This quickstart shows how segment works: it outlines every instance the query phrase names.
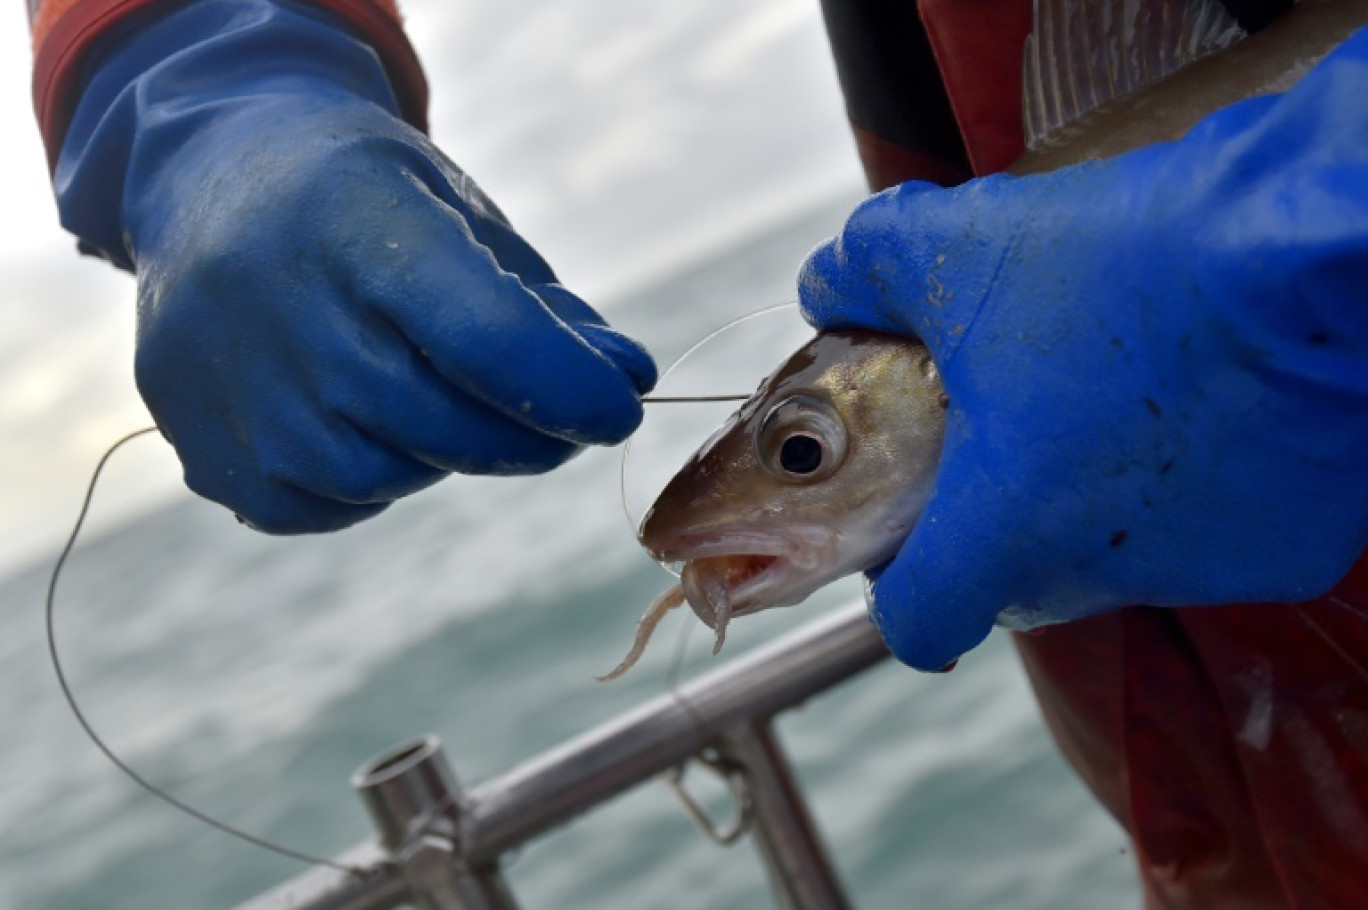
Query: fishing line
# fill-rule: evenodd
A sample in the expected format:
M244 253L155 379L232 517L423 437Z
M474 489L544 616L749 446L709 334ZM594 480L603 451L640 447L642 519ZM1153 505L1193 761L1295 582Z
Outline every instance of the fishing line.
M1297 614L1310 629L1333 651L1346 663L1356 671L1363 679L1368 680L1368 669L1361 664L1346 650L1318 623L1311 616L1300 604L1294 604ZM1328 599L1332 604L1349 607L1347 603L1333 597Z
M733 395L685 396L648 396L641 399L643 403L655 404L664 403L696 403L742 401L746 400L751 396L747 394L737 394Z
M701 348L722 334L746 322L786 309L796 309L797 301L787 301L762 308L735 318L709 332L681 353L660 376L658 385L663 386L672 373ZM647 396L642 399L643 403L656 404L736 402L748 400L751 394L716 394L718 395ZM633 440L629 438L624 445L620 464L619 491L624 514L635 537L637 529L628 500L628 466Z
M693 623L686 622L681 628L680 632L677 636L675 649L664 679L666 689L684 701L683 697L677 694L679 676L689 640L695 627Z
M664 682L666 691L685 711L701 741L705 738L706 728L701 716L693 704L682 692L679 687L679 678L689 641L695 627L694 623L686 621L681 627L676 639L675 649L665 675Z
M695 707L679 688L679 678L694 624L686 622L678 632L674 651L663 680L665 690L685 711L701 740L706 734L706 727ZM731 320L703 336L677 357L661 375L660 382L662 386L672 373L701 348L722 334L741 324L783 310L797 307L796 301L787 301L765 307ZM729 394L724 395L670 396L648 396L642 399L644 403L703 403L744 401L750 398L751 394ZM628 498L627 484L628 464L632 442L630 438L624 446L620 469L620 496L624 512L635 537L637 531Z
M667 693L685 712L702 746L693 756L667 770L664 775L664 782L680 802L686 815L702 832L719 845L730 846L749 831L754 821L754 808L745 767L724 756L708 741L708 731L698 710L679 688L678 680L689 641L696 625L685 622L677 636L675 648L664 679ZM704 808L684 787L684 776L690 759L719 777L729 790L736 807L736 819L725 828L720 828Z
M665 691L679 704L688 717L700 741L707 742L707 727L695 705L684 695L679 686L679 677L689 642L696 625L686 621L681 627L676 639L675 649L664 678ZM705 764L716 764L699 753L698 758ZM682 763L679 768L684 768Z
M67 560L74 548L88 513L97 483L106 464L115 452L133 439L158 431L158 427L152 426L129 433L112 444L100 458L92 474L75 523L57 559L49 579L45 602L46 637L50 659L63 695L75 718L89 739L123 774L153 796L207 825L259 848L306 863L325 866L352 875L362 875L365 871L324 858L277 844L239 829L217 819L171 795L146 779L115 754L95 730L80 707L69 683L58 653L54 623L56 586Z
M665 780L695 824L720 843L729 844L749 829L751 809L744 788L738 792L733 776L741 772L737 769L727 767L715 753L709 757L710 746L694 758L724 778L738 801L738 821L727 833L721 835L703 811L683 789L682 782L687 761L676 766L667 774ZM692 622L686 622L679 628L673 653L663 678L663 685L666 692L684 712L701 743L707 743L708 731L700 712L680 688L679 680L690 639L695 627ZM676 358L661 376L661 384L684 362L700 349L718 336L741 323L795 305L790 302L767 307L732 320L704 336ZM751 394L652 396L643 397L643 402L651 404L740 402L750 399ZM628 498L628 462L632 443L630 438L624 447L620 473L620 494L624 513L635 535L637 531Z
M111 764L146 792L170 806L212 828L253 846L300 862L327 867L351 875L364 875L364 870L344 865L330 859L278 844L230 825L185 802L148 780L115 753L94 728L82 709L70 684L57 647L55 627L55 605L57 585L83 529L100 477L113 454L132 440L159 431L152 425L130 433L117 440L104 451L93 470L74 524L56 560L49 578L44 605L46 638L50 661L63 696L73 716L87 737ZM664 682L667 690L687 713L701 738L707 732L698 711L679 690L678 680L692 627L687 623L682 629ZM706 335L677 358L661 379L696 351L723 332L743 322L795 304L784 303L761 309L733 320ZM751 396L745 394L687 396L646 396L643 403L662 404L744 401ZM626 490L626 467L630 440L624 448L620 484L620 491L624 512L632 524Z

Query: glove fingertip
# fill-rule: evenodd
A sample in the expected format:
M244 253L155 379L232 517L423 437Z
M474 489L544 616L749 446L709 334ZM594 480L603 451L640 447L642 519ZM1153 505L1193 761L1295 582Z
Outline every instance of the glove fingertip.
M605 325L585 323L574 325L575 331L589 344L626 374L638 394L645 395L654 388L658 380L658 372L656 364L643 345Z
M959 605L939 599L936 593L938 580L933 577L916 578L916 573L894 561L870 585L870 607L871 617L889 649L899 661L915 669L930 672L941 672L986 638L992 627L991 613L985 618L978 617L978 611L955 609Z
M797 289L800 311L804 318L818 330L828 330L836 328L840 318L839 305L843 296L838 294L833 284L840 271L835 248L838 241L833 239L823 243L811 251L800 267L797 279Z
M1001 515L977 494L974 484L960 472L961 464L952 457L942 461L937 490L894 559L871 575L867 593L871 617L891 651L900 661L921 671L940 671L986 639L1003 604L1007 602L1005 577L990 555L1001 551Z
M568 324L579 337L608 359L630 379L638 395L644 395L653 389L658 379L658 371L653 359L643 345L609 326L601 315L576 295L559 284L549 283L529 287L557 316Z

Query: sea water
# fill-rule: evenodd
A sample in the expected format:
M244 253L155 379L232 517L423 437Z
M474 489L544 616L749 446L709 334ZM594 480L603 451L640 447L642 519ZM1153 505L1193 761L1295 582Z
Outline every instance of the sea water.
M694 619L685 610L663 625L642 663L619 682L594 681L623 656L640 613L671 579L637 548L621 511L616 451L594 451L544 478L449 480L356 529L320 538L270 539L238 526L227 512L187 495L78 548L59 589L59 636L75 691L113 748L157 784L228 822L303 851L331 855L371 835L366 816L346 783L352 770L375 753L427 731L441 736L460 780L475 784L663 691L678 632ZM997 633L948 675L922 675L888 662L782 716L776 725L846 888L859 908L1130 908L1140 903L1124 836L1070 773L1048 738L1007 637ZM43 646L41 600L48 563L37 563L0 582L0 903L2 910L191 910L230 907L301 871L301 865L226 837L158 802L125 780L81 735L60 698ZM762 868L749 841L722 848L698 834L662 783L650 782L507 857L506 876L526 908L763 908L771 905ZM609 315L666 361L711 328L749 310L793 297L793 273L809 246L836 230L851 201L844 197L763 232L748 242L628 294ZM860 595L850 579L797 606L735 622L721 657L709 656L710 635L694 633L682 674L700 673ZM719 817L728 812L725 798L703 787Z

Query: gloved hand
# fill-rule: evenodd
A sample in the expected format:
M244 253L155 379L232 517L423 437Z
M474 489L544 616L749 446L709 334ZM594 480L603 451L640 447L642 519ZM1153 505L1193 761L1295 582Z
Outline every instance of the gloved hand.
M586 304L558 285L551 270L477 187L424 137L397 117L394 95L375 54L317 9L269 0L202 0L145 26L105 55L81 98L54 177L64 224L109 260L138 272L137 386L182 461L188 486L263 530L282 534L347 526L454 471L501 474L545 471L586 445L619 443L640 423L639 396L655 383L655 366L641 347L610 329Z
M1368 115L1368 35L1360 32L1285 96L1256 99L1222 110L1197 125L1182 141L1040 176L983 178L949 191L911 182L869 199L837 238L814 251L800 274L800 298L806 317L820 329L866 328L921 337L940 368L951 405L940 467L929 506L893 561L871 574L871 615L895 655L915 668L941 669L985 638L994 621L1023 628L1073 619L1131 604L1170 606L1308 599L1332 587L1368 543Z

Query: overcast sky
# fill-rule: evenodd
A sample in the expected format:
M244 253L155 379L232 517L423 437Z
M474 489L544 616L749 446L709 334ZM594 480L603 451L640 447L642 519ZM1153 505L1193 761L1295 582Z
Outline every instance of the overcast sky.
M564 282L609 311L626 289L859 183L859 175L814 0L698 0L678 4L615 0L406 0L409 29L427 67L433 91L433 137L479 181L556 268ZM87 475L100 451L119 434L151 422L137 398L131 377L133 281L102 263L79 257L58 225L30 103L27 27L21 2L0 3L0 111L12 127L0 176L6 215L0 226L0 530L0 570L49 549L74 514ZM97 527L179 490L179 467L159 440L148 438L115 462L97 505Z

